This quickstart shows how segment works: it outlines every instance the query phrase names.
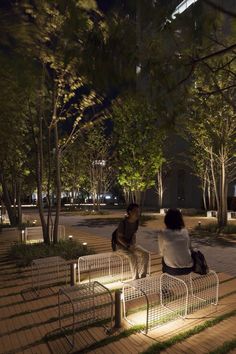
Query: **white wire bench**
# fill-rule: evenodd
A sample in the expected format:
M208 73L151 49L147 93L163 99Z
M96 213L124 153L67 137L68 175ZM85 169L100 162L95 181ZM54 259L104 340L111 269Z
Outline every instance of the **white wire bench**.
M35 226L33 227L26 227L23 233L23 238L22 236L24 242L29 243L43 242L43 234L42 227L40 226ZM63 225L58 225L58 240L66 239L65 238L65 226ZM52 238L53 227L51 226L50 225L49 232L50 239L51 243L53 241Z
M100 283L95 281L90 283L77 285L72 287L64 287L59 290L58 297L59 321L59 326L63 334L71 345L74 347L75 343L75 337L77 330L86 326L96 323L103 325L107 332L112 328L113 318L113 299L110 290Z
M192 273L186 276L176 277L165 273L125 283L123 286L123 301L124 319L128 321L132 325L136 324L143 325L146 333L150 330L166 323L179 317L185 318L189 314L209 305L217 305L218 301L219 282L217 274L211 270L207 275L200 275Z
M39 296L39 290L43 288L50 287L54 285L63 284L67 284L68 274L68 270L69 270L67 262L63 258L58 256L48 257L33 260L31 266L31 274L32 288Z
M132 269L130 261L129 256L122 253L122 251L109 252L90 255L83 256L79 257L78 262L78 283L89 281L98 280L103 283L111 283L123 281L132 279ZM149 252L149 257L148 274L150 274L150 254Z
M208 211L207 212L207 216L208 218L217 217L217 211L215 210L210 210Z
M191 273L187 275L178 276L172 276L166 273L163 273L160 278L160 282L161 298L160 297L161 305L163 306L171 311L175 311L172 306L173 299L169 296L165 296L165 289L170 289L172 293L173 284L172 284L175 279L178 279L184 282L185 286L185 292L183 295L186 300L186 305L184 311L186 317L189 314L199 310L207 306L212 305L218 305L219 284L219 280L217 275L215 271L210 270L206 275L200 275L195 273Z
M82 256L78 258L78 282L80 283L94 280L98 280L103 283L109 283L121 281L133 278L132 277L131 267L128 258L122 255L118 252L111 252L101 253L90 255Z

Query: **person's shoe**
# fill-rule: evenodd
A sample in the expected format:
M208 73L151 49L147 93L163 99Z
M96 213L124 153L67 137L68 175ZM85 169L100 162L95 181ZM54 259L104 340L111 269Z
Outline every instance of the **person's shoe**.
M143 273L142 275L141 273L140 280L142 278L146 278L147 274Z

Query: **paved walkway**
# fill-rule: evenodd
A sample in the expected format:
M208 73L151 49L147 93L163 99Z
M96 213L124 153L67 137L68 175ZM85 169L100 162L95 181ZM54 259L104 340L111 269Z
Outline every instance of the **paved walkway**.
M70 217L66 214L61 216L61 223L70 226L71 234L76 234L82 231L90 234L91 235L103 237L109 244L112 233L117 226L118 221L123 217L124 212L115 212L102 216L84 216L73 214ZM202 251L206 257L209 267L219 272L224 272L236 276L236 242L221 242L214 242L209 238L200 239L193 236L192 239L192 245ZM158 236L157 229L160 229L164 227L163 216L156 214L158 220L149 220L145 226L140 226L137 235L137 242L150 251L159 253L158 244ZM208 223L212 220L207 218L185 217L186 225L190 231L200 220L202 224Z
M8 261L7 253L10 243L17 239L17 234L13 231L0 233L0 354L52 354L83 353L87 352L99 354L141 353L157 342L163 342L178 334L202 324L207 320L214 319L218 316L228 314L229 317L210 328L205 329L200 333L191 336L187 339L170 346L165 352L173 354L186 353L207 353L223 344L226 340L231 340L236 338L235 322L236 318L236 278L220 272L220 301L216 312L209 308L205 311L200 311L190 316L184 321L180 319L158 328L145 335L141 333L133 334L123 338L118 336L123 330L116 331L110 338L114 340L110 343L105 343L101 348L93 349L93 345L108 338L101 326L83 330L76 335L76 349L72 351L64 337L62 337L58 329L57 287L52 287L42 290L38 298L31 288L30 268L18 269L13 262ZM73 234L81 241L86 241L98 251L102 252L108 250L110 246L106 239L84 232L79 231ZM160 259L157 254L152 254L152 274L160 273ZM75 228L67 228L67 234L71 233Z

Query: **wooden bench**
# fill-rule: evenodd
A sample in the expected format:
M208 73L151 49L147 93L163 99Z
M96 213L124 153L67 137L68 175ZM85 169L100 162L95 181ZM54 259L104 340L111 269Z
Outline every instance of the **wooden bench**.
M40 226L36 226L34 227L26 227L25 230L22 230L22 241L26 243L32 243L43 242L43 234L42 227ZM58 228L58 240L66 239L65 238L65 226L63 225L59 225ZM52 243L52 227L50 226L49 230L50 240Z
M128 282L123 285L123 301L124 317L131 325L143 325L146 334L150 330L166 323L179 317L185 318L189 314L197 311L204 307L211 305L217 305L218 301L219 282L217 274L211 270L207 275L200 275L195 273L191 273L186 276L174 276L164 273L142 279L132 281Z

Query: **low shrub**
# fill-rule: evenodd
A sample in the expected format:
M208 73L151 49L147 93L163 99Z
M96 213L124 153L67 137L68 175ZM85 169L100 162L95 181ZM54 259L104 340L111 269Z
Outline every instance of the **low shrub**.
M140 225L142 226L146 226L146 223L149 221L153 220L157 220L157 217L153 215L148 215L142 214L140 218Z
M101 211L93 210L83 210L78 213L83 216L98 215L109 215L110 213L111 212L100 210Z
M229 224L221 230L222 233L229 234L236 234L236 225L234 224Z
M197 226L196 225L195 230L200 230L211 233L215 233L230 234L236 234L236 225L234 224L229 224L226 226L220 229L217 223L210 223L205 225Z
M29 266L33 259L48 257L56 256L60 256L67 260L75 259L81 256L96 253L91 249L84 246L79 242L74 240L60 240L57 244L53 244L47 245L43 243L25 244L21 243L17 243L12 246L9 252L9 256L11 260L15 261L18 266L22 267Z
M5 229L10 228L14 227L10 224L0 224L0 228L5 228L3 229L7 228Z
M219 227L217 223L210 223L206 224L204 226L204 224L200 226L196 226L195 229L199 231L200 230L205 231L211 233L217 233L219 231Z

